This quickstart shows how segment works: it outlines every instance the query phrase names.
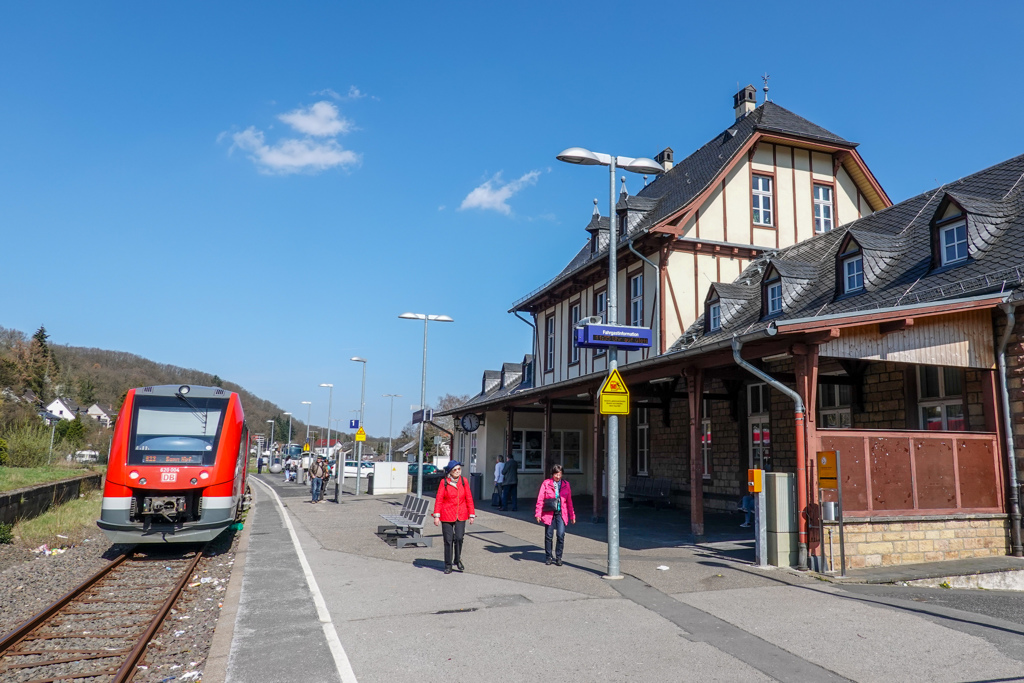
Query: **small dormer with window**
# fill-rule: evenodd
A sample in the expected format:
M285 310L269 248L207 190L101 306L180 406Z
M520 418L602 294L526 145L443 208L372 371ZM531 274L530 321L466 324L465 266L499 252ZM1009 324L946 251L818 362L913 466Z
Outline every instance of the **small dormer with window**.
M836 256L837 296L841 297L858 293L865 290L865 273L864 252L860 243L849 233L844 239Z
M771 258L762 278L761 291L761 317L768 318L784 313L784 309L810 290L818 275L818 266L807 263Z
M589 245L589 250L590 256L594 256L609 243L609 222L607 218L600 215L598 208L598 200L594 198L594 207L591 220L585 229L590 234Z
M1001 200L992 200L947 192L943 196L931 222L933 268L953 267L981 257L1011 225L1014 217L1020 213L1021 195L1017 194L1005 197Z
M711 285L704 303L703 334L712 334L720 331L728 326L731 320L735 320L742 308L757 300L757 286L749 284L716 282Z
M709 292L709 299L706 306L705 325L705 333L709 333L716 332L721 330L721 303L719 298L712 288Z
M967 223L967 216L962 206L947 194L940 203L932 222L933 268L940 268L952 267L966 262L970 254L968 246Z

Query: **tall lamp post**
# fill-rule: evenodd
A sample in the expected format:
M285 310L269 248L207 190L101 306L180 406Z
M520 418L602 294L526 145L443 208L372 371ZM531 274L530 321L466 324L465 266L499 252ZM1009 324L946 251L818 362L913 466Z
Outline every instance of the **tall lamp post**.
M362 367L361 395L359 413L359 427L365 430L364 423L365 391L366 368L367 364L366 359L359 357L351 357L350 361L361 363ZM360 492L360 486L362 466L362 446L363 442L357 440L355 445L357 454L356 461L357 465L356 488L356 495L358 496Z
M329 388L328 428L327 433L326 448L329 454L330 446L330 428L333 394L333 383L322 383L318 386ZM344 471L344 463L336 463L335 492L335 502L340 504L341 498L341 488L340 481Z
M424 320L423 352L420 411L425 411L426 391L427 334L427 326L430 321L443 322L455 322L452 318L446 315L419 314L406 312L400 315L401 319ZM424 445L424 425L421 419L419 428L418 449L417 496L422 498L423 465Z
M561 161L578 165L597 165L608 166L610 171L609 216L609 271L607 289L607 311L609 324L618 324L617 309L617 240L615 184L616 168L638 173L659 174L664 172L663 167L651 158L632 158L592 152L581 147L572 147L561 152L556 158ZM619 560L619 503L618 499L619 481L619 441L618 416L609 414L607 425L608 442L607 455L608 527L608 556L607 579L621 579ZM617 369L617 347L612 346L608 349L609 370Z
M274 430L275 420L271 419L266 421L271 424L271 436L269 444L270 453L270 457L271 465L273 462L274 455L273 451L274 436Z
M292 429L292 413L288 412L282 413L288 416L289 418L288 439L287 443L291 445Z
M309 444L310 427L311 415L311 409L312 401L302 401L301 404L307 405L307 424L305 444ZM314 455L312 452L310 456Z
M391 462L393 458L392 444L393 424L393 399L396 397L400 397L403 395L391 394L384 394L383 397L388 397L391 399L390 403L389 428L389 439L388 462Z

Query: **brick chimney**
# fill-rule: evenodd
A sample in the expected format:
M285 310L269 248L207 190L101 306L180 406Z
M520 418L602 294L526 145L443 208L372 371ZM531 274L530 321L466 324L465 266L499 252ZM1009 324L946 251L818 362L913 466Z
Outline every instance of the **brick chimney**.
M734 95L734 108L736 120L740 120L753 111L756 107L756 90L751 84L744 88Z
M670 147L665 149L655 157L655 161L662 165L666 173L673 168L673 151Z

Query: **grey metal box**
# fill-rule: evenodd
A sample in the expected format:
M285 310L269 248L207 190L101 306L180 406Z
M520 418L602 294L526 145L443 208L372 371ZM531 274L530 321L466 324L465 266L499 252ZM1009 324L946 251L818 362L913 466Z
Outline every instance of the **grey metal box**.
M788 533L797 531L796 508L795 473L765 473L764 479L766 515L766 527L768 532Z

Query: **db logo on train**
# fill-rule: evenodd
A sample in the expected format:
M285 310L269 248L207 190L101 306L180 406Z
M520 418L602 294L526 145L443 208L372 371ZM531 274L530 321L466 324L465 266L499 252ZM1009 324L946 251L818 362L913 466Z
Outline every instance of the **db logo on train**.
M175 482L176 480L177 473L173 472L161 472L161 482Z

